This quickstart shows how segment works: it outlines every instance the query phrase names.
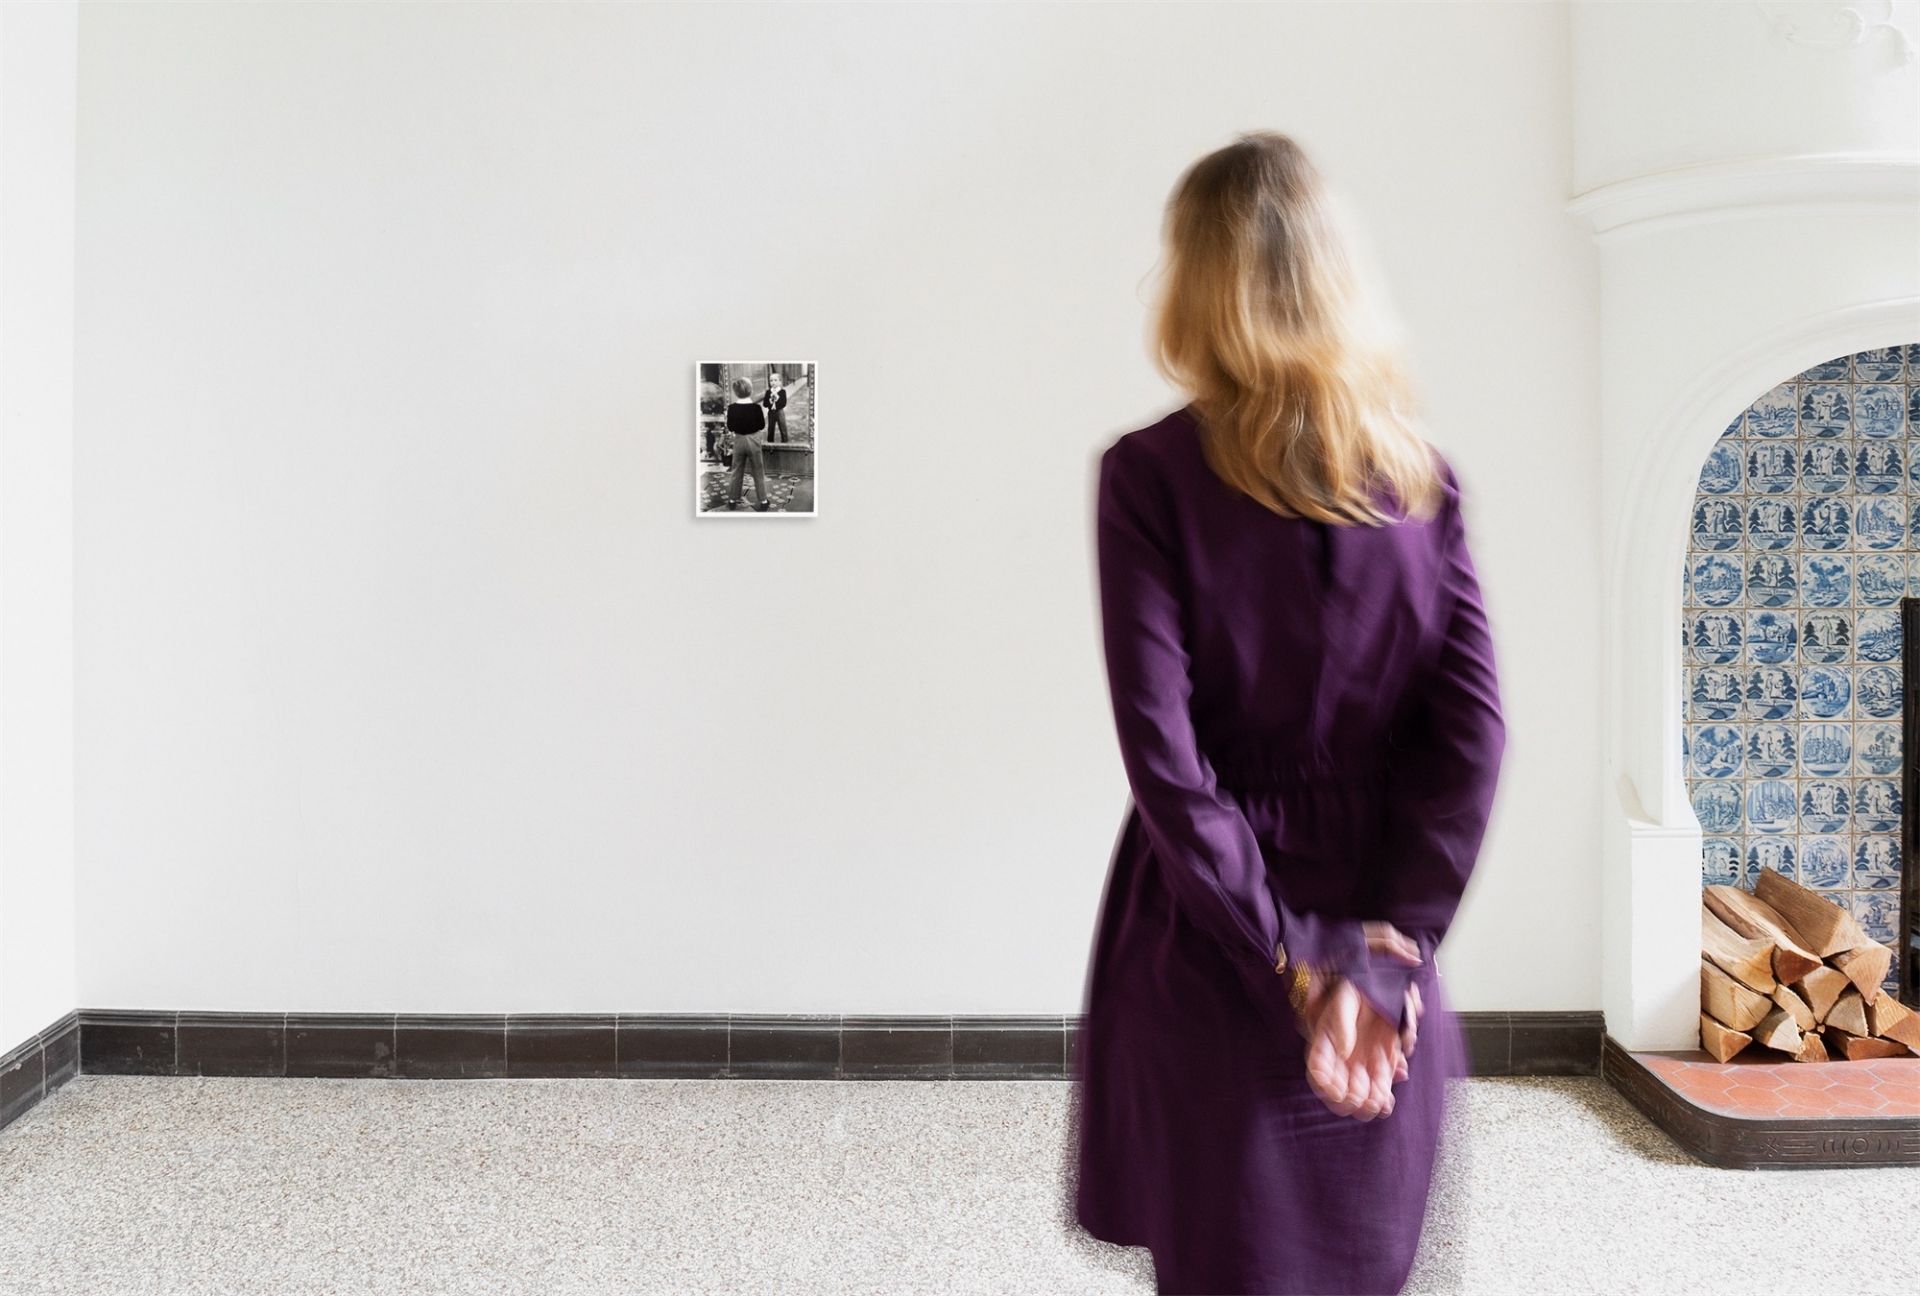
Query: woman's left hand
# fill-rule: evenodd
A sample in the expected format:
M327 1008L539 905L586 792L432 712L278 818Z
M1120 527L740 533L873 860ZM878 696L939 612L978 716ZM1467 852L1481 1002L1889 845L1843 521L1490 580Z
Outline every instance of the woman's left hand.
M1390 1114L1394 1106L1393 1081L1405 1077L1404 1033L1379 1015L1351 983L1338 977L1309 998L1307 1010L1307 1070L1310 1083L1325 1105L1337 1114L1365 1121Z

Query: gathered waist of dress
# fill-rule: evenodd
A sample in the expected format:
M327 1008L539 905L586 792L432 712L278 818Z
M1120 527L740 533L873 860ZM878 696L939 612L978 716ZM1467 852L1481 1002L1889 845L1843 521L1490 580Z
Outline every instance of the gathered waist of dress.
M1374 783L1385 780L1390 770L1387 748L1375 748L1347 751L1319 751L1239 749L1207 757L1221 788L1249 791L1334 782Z

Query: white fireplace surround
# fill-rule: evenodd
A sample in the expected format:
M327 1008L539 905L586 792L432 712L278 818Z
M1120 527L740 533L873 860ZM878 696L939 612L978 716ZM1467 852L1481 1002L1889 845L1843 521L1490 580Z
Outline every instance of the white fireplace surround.
M1602 1003L1609 1032L1629 1049L1686 1049L1697 1045L1701 833L1687 795L1681 751L1681 579L1690 510L1704 458L1725 426L1768 388L1819 362L1865 349L1920 341L1920 87L1913 62L1899 55L1912 35L1913 13L1889 9L1902 41L1806 42L1809 21L1845 31L1855 6L1703 6L1679 21L1667 5L1580 5L1576 12L1576 195L1569 208L1591 224L1600 264L1603 671ZM1629 54L1651 39L1672 46L1664 82ZM1691 134L1662 129L1668 121L1688 122ZM1796 10L1798 26L1780 21L1781 8Z

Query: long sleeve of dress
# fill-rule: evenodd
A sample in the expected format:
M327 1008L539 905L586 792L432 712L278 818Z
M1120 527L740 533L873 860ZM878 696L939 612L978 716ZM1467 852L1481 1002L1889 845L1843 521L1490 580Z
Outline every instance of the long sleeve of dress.
M1109 688L1119 744L1134 802L1175 901L1263 994L1285 1003L1285 985L1274 966L1283 947L1289 960L1332 972L1368 966L1364 932L1357 921L1295 912L1272 891L1259 842L1240 807L1218 788L1214 770L1198 746L1190 714L1190 656L1184 641L1180 573L1167 539L1164 490L1149 468L1131 464L1122 441L1109 448L1101 460L1096 524L1102 630Z
M1450 469L1445 473L1451 491L1442 516L1442 587L1444 636L1431 667L1410 684L1408 716L1399 730L1390 759L1393 772L1389 822L1384 837L1378 915L1413 938L1428 961L1448 930L1475 865L1488 821L1504 750L1505 735L1499 700L1493 646L1476 574L1468 551L1456 484ZM1392 965L1377 965L1356 981L1376 1006L1403 993L1409 973Z

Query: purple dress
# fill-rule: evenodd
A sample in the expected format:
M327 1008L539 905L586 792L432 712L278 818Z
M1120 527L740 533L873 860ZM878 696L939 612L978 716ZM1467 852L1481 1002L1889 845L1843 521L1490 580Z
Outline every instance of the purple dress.
M1079 1224L1099 1240L1152 1249L1160 1293L1396 1293L1415 1257L1441 1129L1448 1078L1465 1074L1464 1045L1432 964L1474 865L1487 821L1504 743L1492 649L1450 468L1439 513L1428 521L1346 528L1279 516L1226 486L1204 462L1191 408L1119 438L1101 459L1097 520L1101 615L1110 696L1132 799L1110 866L1089 965L1075 1069L1073 1200ZM1279 946L1294 960L1348 974L1377 1010L1398 1023L1408 979L1418 977L1426 1008L1392 1115L1366 1123L1330 1113L1307 1084L1302 1040L1274 965ZM1360 923L1388 919L1417 940L1426 958L1417 970L1367 953Z

